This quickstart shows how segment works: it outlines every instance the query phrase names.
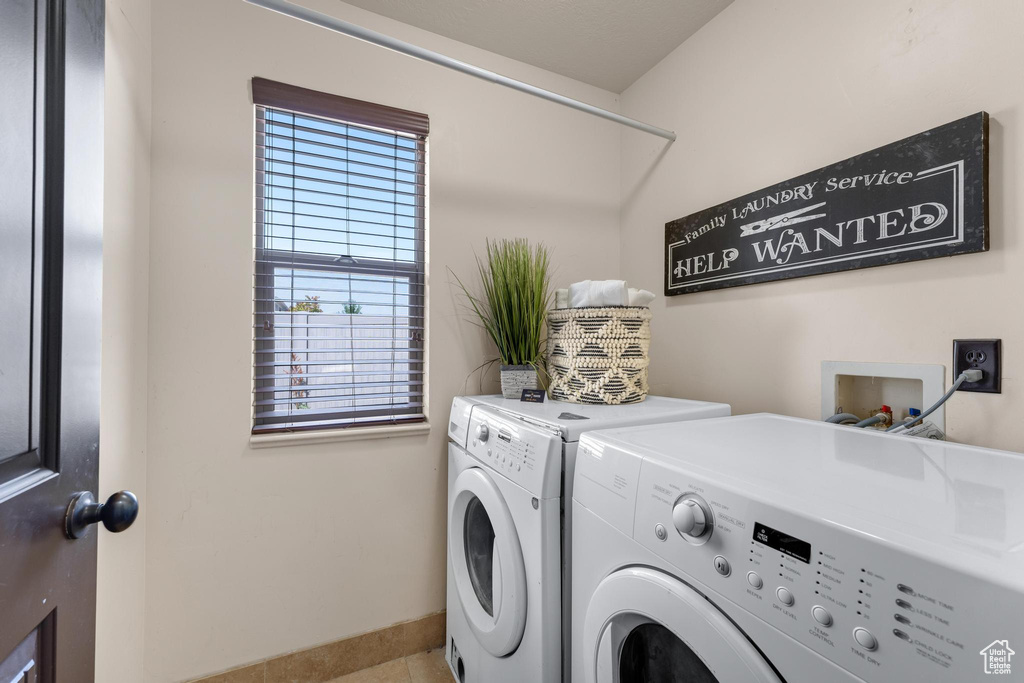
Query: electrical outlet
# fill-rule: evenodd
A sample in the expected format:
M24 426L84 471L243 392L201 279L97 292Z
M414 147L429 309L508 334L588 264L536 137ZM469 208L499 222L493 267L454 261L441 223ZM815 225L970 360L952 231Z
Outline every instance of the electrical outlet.
M994 393L1001 393L1001 339L989 339L987 340L954 340L953 376L955 380L963 371L970 369L980 369L985 374L979 382L965 382L959 387L959 391Z

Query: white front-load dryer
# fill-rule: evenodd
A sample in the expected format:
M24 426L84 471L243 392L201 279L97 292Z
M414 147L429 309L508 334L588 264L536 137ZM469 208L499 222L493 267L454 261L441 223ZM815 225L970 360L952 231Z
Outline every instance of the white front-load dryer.
M780 683L875 683L992 681L993 665L1013 681L1012 650L1024 635L1024 456L771 415L756 415L593 433L581 439L574 487L573 683Z

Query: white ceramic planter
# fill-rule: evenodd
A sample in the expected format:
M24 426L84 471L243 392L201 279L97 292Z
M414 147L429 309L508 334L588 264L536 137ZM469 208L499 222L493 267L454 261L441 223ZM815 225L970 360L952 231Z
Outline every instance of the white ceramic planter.
M538 375L535 367L530 365L501 365L500 370L502 393L505 399L521 399L522 389L539 389Z

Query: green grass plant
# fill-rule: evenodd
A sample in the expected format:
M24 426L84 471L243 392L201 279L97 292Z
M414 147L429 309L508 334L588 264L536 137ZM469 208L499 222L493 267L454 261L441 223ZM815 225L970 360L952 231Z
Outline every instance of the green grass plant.
M542 359L542 334L551 300L549 252L543 244L531 245L524 239L486 240L486 258L476 257L482 292L476 295L455 275L456 281L463 292L480 323L497 347L501 363L505 365L528 365L539 366Z

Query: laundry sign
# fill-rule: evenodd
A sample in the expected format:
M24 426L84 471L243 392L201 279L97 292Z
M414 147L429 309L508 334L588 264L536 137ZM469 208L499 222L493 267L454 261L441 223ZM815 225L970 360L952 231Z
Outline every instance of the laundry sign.
M982 112L899 141L666 224L666 295L675 295L853 269L976 252L988 250L987 201L988 114Z

